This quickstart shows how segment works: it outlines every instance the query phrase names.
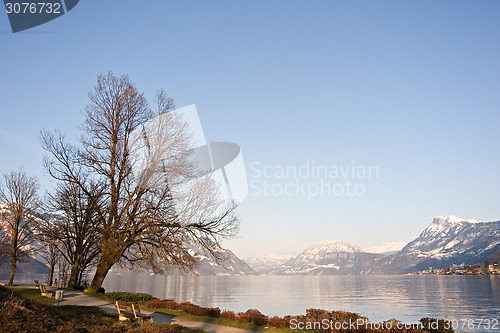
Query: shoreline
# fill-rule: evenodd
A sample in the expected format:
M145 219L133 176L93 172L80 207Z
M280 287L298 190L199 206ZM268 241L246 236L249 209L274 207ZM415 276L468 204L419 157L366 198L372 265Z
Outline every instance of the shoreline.
M453 324L437 318L423 318L417 323L404 323L394 318L379 322L371 322L368 318L356 313L344 311L330 311L319 309L306 309L305 314L293 316L269 317L254 309L250 309L244 312L222 311L218 308L203 307L187 302L177 303L172 300L151 298L151 300L138 302L144 310L156 314L161 314L187 320L187 323L193 322L203 323L252 331L281 332L312 331L320 332L341 331L346 331L350 330L368 332L388 332L393 329L403 332L422 332L434 328L445 329ZM21 290L30 290L32 295L36 294L39 290L32 288L19 287L0 288L16 293L16 289ZM86 295L85 298L102 301L106 294L98 296ZM64 303L55 308L75 307L73 305L66 305ZM87 305L84 307L101 308L103 306ZM65 289L69 292L84 294L70 289ZM108 305L112 305L113 299L109 299ZM115 293L132 295L135 293ZM442 332L451 332L454 330L446 330ZM109 311L109 307L103 310ZM55 306L51 304L47 306Z

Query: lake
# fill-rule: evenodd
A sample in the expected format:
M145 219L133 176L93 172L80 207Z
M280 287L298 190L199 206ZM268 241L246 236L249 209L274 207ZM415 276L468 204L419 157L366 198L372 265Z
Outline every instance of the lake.
M179 301L188 301L202 306L219 307L223 310L244 311L254 307L269 316L303 314L307 308L319 308L329 310L343 310L358 313L367 317L374 322L394 318L410 323L417 322L423 317L429 317L449 319L500 320L500 276L372 276L368 275L354 276L207 276L193 277L171 276L129 275L109 275L103 285L107 292L114 291L124 291L145 292L159 298L169 298ZM495 330L476 329L473 331L500 331L500 323Z
M240 311L255 308L268 316L305 314L306 308L319 308L327 310L341 310L355 312L367 317L374 322L395 318L407 323L416 323L423 317L431 317L452 320L475 320L475 330L459 329L460 332L500 332L500 323L493 329L477 329L478 320L500 320L500 276L419 276L415 275L383 276L360 275L356 276L202 276L198 277L186 276L160 276L121 274L109 274L103 285L107 292L120 291L145 292L159 298L169 298L179 301L188 301L202 306L219 307L223 310ZM32 284L34 279L44 281L44 275L29 275L16 276L16 283Z

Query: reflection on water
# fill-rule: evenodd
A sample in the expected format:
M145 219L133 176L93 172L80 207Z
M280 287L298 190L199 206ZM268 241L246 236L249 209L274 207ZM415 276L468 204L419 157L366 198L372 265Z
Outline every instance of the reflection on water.
M224 310L243 311L254 307L267 315L305 314L305 309L312 307L333 310L343 310L360 313L374 321L384 320L395 317L406 322L415 322L425 316L452 319L500 319L500 276L215 276L193 277L134 275L111 275L106 278L104 285L106 291L128 291L147 292L158 298L171 298L177 301L188 301L204 306L217 306Z
M204 306L217 306L224 310L243 311L254 307L267 315L303 314L307 308L320 308L330 310L343 310L359 313L375 321L396 318L405 322L416 322L423 317L433 317L449 319L493 319L500 320L500 276L331 276L215 276L193 277L134 275L130 274L118 275L110 275L106 279L104 285L106 291L126 291L145 292L159 298L171 298L177 301L188 301ZM45 275L25 275L16 277L16 284L33 284L33 280L45 281ZM496 332L500 332L499 325Z

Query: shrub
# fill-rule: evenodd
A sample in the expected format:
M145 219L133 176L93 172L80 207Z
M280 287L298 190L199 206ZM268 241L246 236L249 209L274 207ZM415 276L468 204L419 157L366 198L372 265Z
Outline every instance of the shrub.
M269 326L271 326L277 328L285 328L289 327L289 323L285 318L277 317L279 316L275 316L269 319Z
M104 294L105 294L105 289L102 287L100 287L97 291L97 293Z
M176 310L177 308L176 302L171 299L164 299L166 300L154 298L151 300L146 302L142 302L142 304L146 305L147 307L159 309L162 308Z
M350 312L342 311L330 311L319 309L310 308L306 310L306 315L300 315L292 317L290 315L283 318L287 321L287 327L289 327L291 319L295 319L297 322L306 323L322 323L325 319L327 322L344 323L348 323L349 325L354 322L358 323L360 319L361 320L368 323L368 318L360 316L359 314ZM321 328L316 331L323 332L330 332L329 328ZM366 332L371 332L370 330Z
M332 311L331 313L333 320L338 321L344 322L349 321L357 321L358 319L362 319L368 322L368 318L361 316L357 313L355 313L344 311Z
M221 313L220 309L218 308L203 307L193 304L189 302L185 302L181 303L177 303L177 309L193 315L202 316L207 316L217 318L219 318Z
M175 324L165 324L167 323L162 324L151 322L145 322L145 323L131 331L131 333L207 333L203 329L197 328L194 329L185 327Z
M238 313L238 319L241 321L247 322L251 322L258 326L264 326L268 324L269 322L269 317L266 316L256 309L250 309L243 313L243 312Z
M325 319L330 320L332 317L330 312L325 310L310 308L311 309L306 309L306 320L309 321L314 322L318 322Z
M233 320L237 321L237 316L235 312L231 311L224 311L221 313L221 317L226 319Z
M213 317L214 318L219 318L221 315L221 310L217 307L213 308L209 307L203 307L193 304L189 302L178 303L170 299L165 300L157 299L153 299L146 302L142 302L145 306L153 308L164 308L174 310L178 310L192 315Z
M112 292L106 294L106 297L113 300L117 300L127 302L131 302L136 303L142 301L150 301L153 297L149 294L143 293L121 292Z

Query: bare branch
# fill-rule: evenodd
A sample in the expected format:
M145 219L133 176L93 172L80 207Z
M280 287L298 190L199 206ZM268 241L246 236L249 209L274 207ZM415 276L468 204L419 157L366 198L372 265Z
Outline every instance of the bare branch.
M162 89L157 93L155 110L150 108L143 94L138 92L127 76L115 77L111 72L98 77L96 88L89 95L90 102L86 109L86 118L82 127L83 132L78 149L68 143L62 135L50 135L45 132L41 134L44 147L51 157L46 163L49 173L59 181L75 185L89 203L95 206L91 217L93 226L99 231L99 260L91 287L95 291L100 287L108 271L115 264L146 265L158 271L166 262L188 268L194 263L189 251L189 244L196 242L209 252L216 254L220 239L233 236L237 232L238 222L234 203L221 201L217 184L209 177L198 170L195 161L190 160L189 155L193 146L189 125L181 115L172 111L176 108L173 100ZM65 213L70 221L83 220L75 211L74 216Z
M10 239L10 249L11 269L9 285L12 285L16 268L17 262L27 256L32 250L31 245L33 241L33 231L34 225L38 222L35 216L40 205L37 192L39 188L38 181L36 178L28 176L23 170L4 174L4 185L0 184L0 201L2 202L0 208L0 218L4 223L4 227Z

